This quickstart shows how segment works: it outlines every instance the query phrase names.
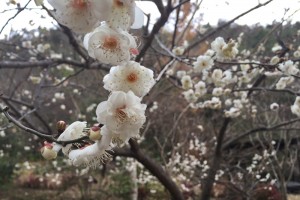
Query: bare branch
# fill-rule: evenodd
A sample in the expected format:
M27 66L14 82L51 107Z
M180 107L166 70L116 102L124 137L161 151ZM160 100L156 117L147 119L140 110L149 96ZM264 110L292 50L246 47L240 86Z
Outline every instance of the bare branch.
M235 21L249 13L261 7L265 6L274 0L270 0L262 4L258 4L258 5L239 15L226 23L220 26L213 30L203 37L198 39L186 48L185 52L187 52L195 47L202 42L216 33L220 31L231 24Z
M31 1L32 0L29 0L25 5L24 7L18 9L17 13L12 17L8 19L2 28L1 27L0 34L1 34L10 21L14 19L28 6Z
M80 138L72 140L62 141L56 140L53 135L44 134L31 128L27 127L22 124L16 119L10 115L8 111L10 109L7 107L4 108L0 107L0 112L2 112L9 121L10 122L14 124L21 129L29 133L37 136L46 140L50 142L54 142L60 144L64 146L68 144L76 143L81 142L84 140L88 139L88 136L84 136Z
M254 133L259 132L266 131L270 131L274 130L283 126L289 125L296 122L300 121L300 118L297 118L287 121L281 123L270 127L259 127L246 132L241 134L237 136L234 136L234 138L230 139L224 143L223 148L223 149L227 149L228 148L233 144L234 144L238 141Z

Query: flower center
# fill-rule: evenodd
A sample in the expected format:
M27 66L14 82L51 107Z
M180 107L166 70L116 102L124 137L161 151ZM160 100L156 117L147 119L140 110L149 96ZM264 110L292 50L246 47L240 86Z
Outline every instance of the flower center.
M137 81L138 77L137 74L133 73L130 73L127 77L127 81L132 83Z
M116 111L116 116L120 123L121 122L125 122L125 121L127 117L127 114L122 110L126 107L124 106L120 108L117 108Z
M76 9L81 10L86 8L88 4L87 1L88 0L74 0L71 2L71 6Z
M118 45L118 41L117 38L116 38L112 36L109 36L105 37L103 44L103 46L105 49L112 50L116 49Z
M114 5L117 7L123 7L124 5L125 4L121 1L123 0L114 0Z

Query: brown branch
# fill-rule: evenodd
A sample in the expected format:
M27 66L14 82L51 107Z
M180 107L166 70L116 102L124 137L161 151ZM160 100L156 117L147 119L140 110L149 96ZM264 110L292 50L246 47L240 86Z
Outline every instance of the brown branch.
M134 158L142 164L162 183L169 192L172 197L173 200L184 200L183 194L175 183L165 170L159 165L156 163L149 157L140 150L138 145L136 141L130 138L129 143L131 148L130 148Z
M56 84L52 85L44 85L40 86L43 88L50 87L57 87L63 84L63 83L71 78L76 76L80 73L84 71L84 69L81 69L76 72L64 78L63 80Z
M18 10L16 14L7 20L3 27L1 28L0 33L1 34L10 21L17 17L29 4L31 1L32 0L29 0L25 5L23 8L18 8Z
M31 61L1 61L0 64L0 69L8 68L9 69L15 68L20 69L30 68L39 67L46 68L51 65L56 66L54 65L64 64L68 64L79 67L85 67L85 65L79 62L75 61L59 59L49 59L49 60Z
M261 7L265 6L274 0L270 0L262 4L258 4L258 5L239 15L226 23L218 27L210 32L202 38L200 38L198 39L186 48L185 52L187 52L195 47L202 42L216 33L220 31L231 24L235 21L249 13Z
M27 127L21 123L16 119L10 115L8 111L10 109L7 107L4 108L0 107L0 112L2 112L8 120L9 122L14 124L21 129L31 134L35 135L48 141L49 142L54 142L60 144L64 146L68 144L77 143L82 141L88 139L88 136L84 136L80 138L72 140L60 141L54 138L54 136L49 134L44 134L31 128Z
M234 138L230 139L224 143L223 148L223 149L227 149L228 148L232 145L236 143L238 141L254 133L264 131L271 131L281 127L284 126L294 123L298 121L300 121L300 118L297 118L287 121L281 123L270 127L259 127L246 132L241 134L237 136L234 136Z
M169 2L167 6L165 7L163 7L163 9L164 10L160 10L161 14L161 16L157 22L155 23L151 32L147 37L146 35L146 41L139 53L136 57L135 61L138 62L141 60L141 59L145 54L148 49L151 45L155 36L159 31L165 24L168 20L169 17L173 10L171 3ZM154 3L158 2L160 1L155 1L153 0ZM162 8L158 8L161 9Z
M184 198L182 193L178 187L172 179L164 169L159 165L153 161L150 157L140 150L140 149L136 141L132 139L129 140L130 148L115 149L112 151L108 151L108 153L114 156L121 156L134 158L139 162L157 178L161 183L169 192L172 197L173 200L183 200Z
M78 62L78 61L59 59L47 59L49 60L31 61L0 61L0 69L16 69L35 68L35 67L48 68L49 66L53 66L54 67L61 64L68 64L77 67L87 69L100 69L105 71L109 71L110 67L110 65L100 63L96 62L92 63L87 63L89 64Z
M0 94L0 99L7 101L8 101L21 105L26 106L28 108L33 110L36 107L34 106L33 105L23 101L16 99L7 96L2 94L1 96ZM44 126L47 130L49 132L51 132L51 130L48 124L47 123L37 111L35 111L34 114L36 117L36 118L40 120L40 121Z
M296 92L292 90L288 89L275 89L260 87L253 87L249 88L243 88L231 90L234 92L239 91L247 91L251 92L256 91L262 91L277 92L281 92L288 93L292 95L300 96L300 92Z
M68 27L64 26L61 24L59 24L63 31L66 36L68 37L69 41L69 42L73 47L78 54L87 62L89 62L89 57L86 52L78 43L72 32Z
M66 26L63 25L58 22L50 11L43 5L42 6L42 7L48 14L51 17L55 20L56 20L58 24L62 30L64 34L68 37L69 41L69 42L71 45L80 56L84 59L86 63L90 62L88 54L86 52L83 47L79 45L71 30Z

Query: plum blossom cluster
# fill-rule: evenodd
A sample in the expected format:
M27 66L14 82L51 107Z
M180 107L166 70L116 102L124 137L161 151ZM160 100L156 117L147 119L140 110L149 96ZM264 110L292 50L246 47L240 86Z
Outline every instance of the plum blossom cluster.
M194 182L193 178L199 171L200 168L202 178L207 177L208 170L210 169L207 159L205 157L208 151L207 144L203 142L200 142L199 138L193 133L191 135L192 138L188 141L188 149L185 151L188 153L181 153L177 152L168 160L167 167L173 175L177 182L179 182L182 190L186 192L192 192L194 186L198 186L199 182L195 185L190 185L190 183ZM176 149L182 148L181 144L177 144Z
M112 147L126 142L133 137L138 137L139 132L146 120L145 111L147 106L141 102L143 97L148 93L155 83L153 71L132 60L138 53L138 43L136 38L127 31L132 27L138 28L143 25L136 22L137 21L142 22L142 16L138 16L139 10L136 6L134 0L106 0L102 1L92 0L47 0L55 9L52 14L60 24L66 26L78 34L85 34L83 44L89 55L91 57L102 63L114 65L108 74L103 78L104 88L110 92L108 99L102 102L97 106L96 111L97 120L100 125L91 128L87 128L86 122L77 121L68 126L58 137L58 141L63 141L77 139L87 134L94 143L90 143L74 150L72 143L64 146L54 143L50 144L46 143L42 150L42 155L48 159L54 159L60 149L71 160L74 165L78 165L85 164L89 166L97 166L104 160L109 158Z
M247 58L251 57L249 53L246 49L239 53L238 48L242 40L242 34L235 40L231 39L227 42L221 37L217 37L211 44L210 48L202 55L190 60L191 67L184 70L177 71L175 75L180 81L183 90L182 95L192 108L197 109L203 109L222 110L226 118L236 118L241 116L245 119L248 115L255 119L257 112L257 106L253 100L249 99L249 94L256 91L251 91L251 87L255 87L255 82L262 76L266 77L271 90L284 90L292 84L299 76L299 63L288 58L276 55L269 59L266 65L269 67L264 67L255 57L251 60ZM300 112L296 102L291 108L293 114L300 116ZM277 52L283 49L279 45L275 45L272 52ZM269 109L274 111L280 108L277 104L272 104ZM170 74L175 72L170 70ZM243 55L246 59L242 60ZM297 55L298 47L295 54Z

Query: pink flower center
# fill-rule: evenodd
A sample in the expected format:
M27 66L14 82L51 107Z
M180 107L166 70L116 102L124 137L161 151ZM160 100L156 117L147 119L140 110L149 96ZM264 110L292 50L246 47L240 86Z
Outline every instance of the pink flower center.
M131 54L134 55L138 55L139 53L138 49L134 48L131 48L130 51Z
M125 4L121 1L123 0L114 0L114 5L117 7L123 7L124 5Z
M127 77L127 81L131 83L136 82L138 78L137 74L133 73L130 73Z
M83 10L83 9L87 8L88 4L86 0L72 0L71 5L72 7L79 10Z
M116 37L110 36L108 36L104 38L103 47L104 48L108 50L113 50L117 48L118 46L118 39Z

